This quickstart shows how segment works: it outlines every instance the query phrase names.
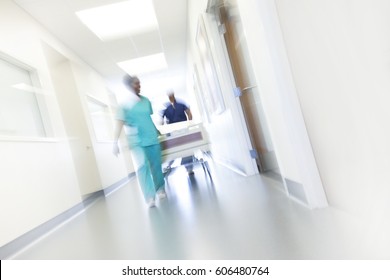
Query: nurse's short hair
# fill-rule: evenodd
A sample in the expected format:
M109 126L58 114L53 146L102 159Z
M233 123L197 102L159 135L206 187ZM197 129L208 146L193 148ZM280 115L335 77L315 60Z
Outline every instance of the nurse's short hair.
M139 80L137 76L125 75L123 78L123 80L124 84L128 86L132 86L133 82L137 80Z
M169 89L166 91L166 95L169 97L170 96L174 96L175 94L173 89Z

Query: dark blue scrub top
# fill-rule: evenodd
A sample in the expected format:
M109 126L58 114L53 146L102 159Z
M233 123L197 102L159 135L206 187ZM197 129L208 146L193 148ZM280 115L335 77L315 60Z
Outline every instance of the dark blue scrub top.
M169 105L165 110L163 114L163 118L164 116L166 117L169 124L185 121L187 121L187 117L185 113L185 112L188 108L187 106L181 103L176 102L174 103L175 107L175 109L170 103Z

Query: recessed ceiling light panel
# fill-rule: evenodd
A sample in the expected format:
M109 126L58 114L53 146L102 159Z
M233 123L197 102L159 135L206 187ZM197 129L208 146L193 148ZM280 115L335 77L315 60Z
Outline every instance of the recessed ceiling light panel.
M121 68L127 73L131 75L138 74L143 74L152 72L165 69L167 68L167 63L165 58L164 53L159 53L153 55L142 57L135 59L124 61L117 63L117 65Z
M138 34L154 30L158 30L158 24L152 0L131 0L117 3L80 11L76 12L76 14L85 25L103 41L112 40L124 37Z

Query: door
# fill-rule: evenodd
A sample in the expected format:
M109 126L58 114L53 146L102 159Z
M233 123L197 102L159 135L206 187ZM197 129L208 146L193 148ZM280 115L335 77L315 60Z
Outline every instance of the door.
M239 12L237 7L236 0L220 0L216 13L220 20L220 26L226 46L236 85L234 90L236 95L240 100L251 141L252 147L252 156L255 157L260 171L263 172L272 172L280 175L279 167L277 162L273 145L268 128L267 123L260 99L259 89L256 84L251 62L249 58L246 42L245 34L243 29Z
M50 68L50 72L51 78L58 102L73 159L78 180L81 195L87 195L102 189L101 183L94 152L92 146L91 138L89 134L88 128L73 75L70 62L68 59L47 44L43 44L48 64Z

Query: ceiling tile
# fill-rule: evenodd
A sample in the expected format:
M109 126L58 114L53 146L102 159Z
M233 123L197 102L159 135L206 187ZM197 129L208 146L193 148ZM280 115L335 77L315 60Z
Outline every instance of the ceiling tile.
M81 23L75 14L76 11L120 2L124 0L12 0L24 9L50 32L67 46L83 60L96 70L111 84L121 83L124 72L115 64L118 62L162 52L164 52L169 69L164 71L168 75L174 74L182 77L180 86L184 86L186 82L186 60L187 4L187 0L153 0L160 33L156 31L109 42L103 42ZM156 77L151 76L149 81L153 81ZM177 78L178 84L181 78Z
M139 57L139 54L131 38L127 37L129 38L125 38L117 40L107 42L106 41L104 45L107 50L107 51L111 56L113 60L113 61L117 62L131 59Z
M138 52L140 57L145 56L151 55L157 53L163 52L163 47L162 47L160 35L158 30L150 32L149 32L133 36L132 35L132 39Z

